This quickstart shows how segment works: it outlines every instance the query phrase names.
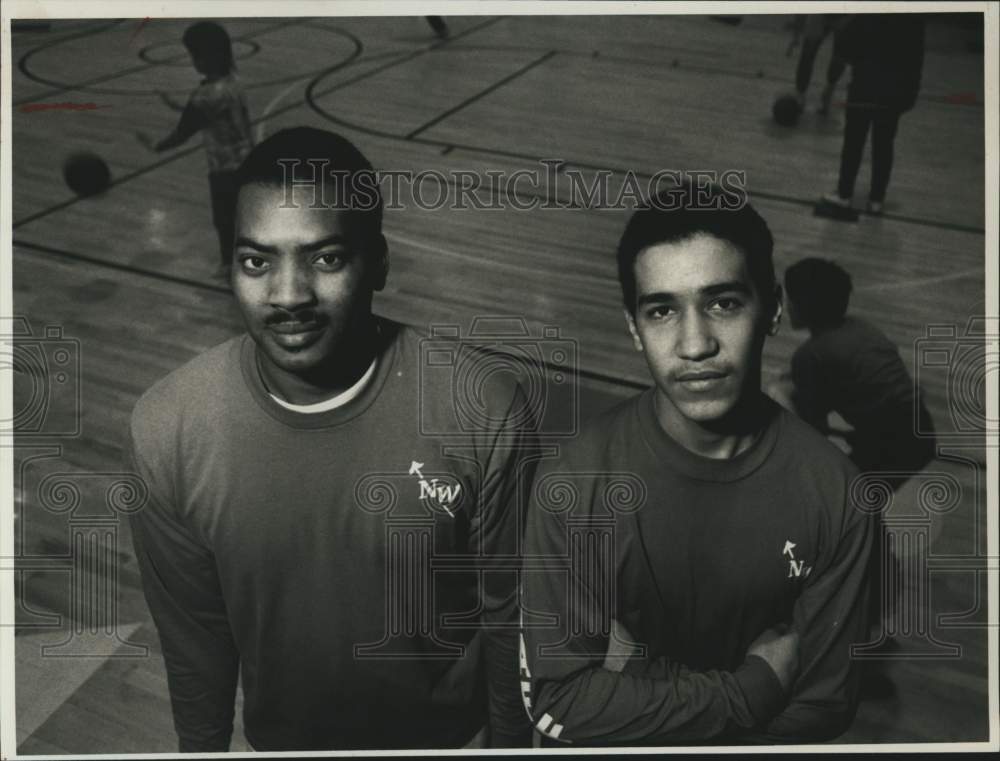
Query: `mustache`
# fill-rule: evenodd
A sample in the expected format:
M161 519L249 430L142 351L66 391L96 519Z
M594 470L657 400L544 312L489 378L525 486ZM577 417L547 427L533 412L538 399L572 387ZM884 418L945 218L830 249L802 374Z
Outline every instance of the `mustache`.
M294 312L282 311L277 311L270 314L265 318L265 326L282 325L294 325L303 324L321 326L326 324L327 318L323 315L313 310L308 309Z

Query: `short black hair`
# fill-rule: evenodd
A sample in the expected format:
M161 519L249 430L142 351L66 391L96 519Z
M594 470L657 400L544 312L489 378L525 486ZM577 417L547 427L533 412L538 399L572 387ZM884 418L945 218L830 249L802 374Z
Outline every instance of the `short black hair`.
M722 195L720 189L712 189L708 195L699 198L694 194L685 194L685 199L679 204L676 197L667 192L660 194L633 213L620 240L617 253L618 274L626 309L634 316L637 296L634 264L637 257L645 249L656 244L683 241L702 232L730 242L744 252L750 276L757 289L768 312L772 314L777 307L773 258L773 238L765 221L747 201L735 209L718 202Z
M219 24L209 21L202 21L189 26L185 31L182 38L183 44L190 53L210 62L212 66L223 74L227 74L235 68L230 37L224 28Z
M292 184L313 184L320 190L316 200L333 209L349 210L355 216L361 235L370 241L381 242L383 202L376 173L368 159L348 140L339 134L311 127L296 127L281 130L269 136L251 150L235 174L237 192L248 184L288 187Z
M787 297L794 305L796 315L807 327L824 327L834 325L841 321L846 313L852 289L852 281L850 275L841 266L830 260L810 257L801 260L792 265L786 270L784 278Z

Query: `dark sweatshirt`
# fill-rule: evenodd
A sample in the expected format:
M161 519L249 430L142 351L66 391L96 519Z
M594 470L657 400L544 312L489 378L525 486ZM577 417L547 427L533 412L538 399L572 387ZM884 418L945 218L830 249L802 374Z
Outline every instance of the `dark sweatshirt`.
M769 407L769 423L752 447L730 460L705 459L681 447L660 428L649 390L594 420L554 461L541 464L529 505L522 584L522 691L536 727L551 739L582 745L672 744L813 741L831 738L845 731L856 710L857 673L849 654L850 643L865 641L866 566L872 543L871 517L852 506L848 490L856 469L841 453L807 425L775 405ZM789 622L801 636L800 669L789 700L768 663L746 651L764 629ZM646 650L618 673L603 667L613 618Z
M848 91L848 104L865 108L882 107L902 112L913 109L920 88L924 55L924 20L921 13L868 14L862 13L854 15L844 31L838 35L837 54L849 61L852 67L852 76Z
M920 469L934 456L935 440L930 436L920 437L915 434L914 418L918 411L925 427L929 425L930 417L907 370L896 345L875 326L859 318L847 316L838 324L815 333L794 352L791 364L795 408L805 420L825 433L829 412L836 411L854 430L846 436L852 448L850 457L863 471L889 471L912 472Z
M527 728L516 677L516 555L524 481L515 467L523 438L524 396L518 384L497 379L476 401L482 414L462 431L449 378L457 366L421 375L421 338L411 330L384 325L390 339L379 357L374 377L360 395L341 408L309 415L281 407L269 396L260 379L252 340L240 336L198 357L151 388L135 406L131 427L133 463L149 488L149 503L130 519L145 593L162 642L176 727L182 751L215 751L229 748L238 669L245 696L244 723L247 740L256 750L461 747L489 720L496 744L515 741ZM476 563L502 556L512 570L480 574Z

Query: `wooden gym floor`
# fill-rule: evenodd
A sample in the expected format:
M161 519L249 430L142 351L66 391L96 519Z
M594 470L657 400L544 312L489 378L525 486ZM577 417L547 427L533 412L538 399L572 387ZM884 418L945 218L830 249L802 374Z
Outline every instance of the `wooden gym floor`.
M661 169L745 171L752 200L773 228L779 269L806 255L834 258L852 274L856 288L852 310L883 327L913 371L929 326L953 326L959 336L984 312L984 54L969 51L975 33L944 17L930 21L921 98L901 123L886 215L849 224L815 218L810 203L835 185L842 130L841 108L825 119L814 112L829 53L828 41L816 61L809 109L796 129L780 128L769 119L772 99L792 88L796 56L787 57L789 16L748 16L737 26L701 17L541 17L451 17L451 38L440 42L422 18L227 19L258 136L303 123L342 131L382 170L541 170L538 160L557 158L583 170L613 169L613 188L627 169L646 177ZM76 480L85 504L121 470L121 445L131 407L148 385L241 328L227 289L211 278L218 254L210 218L205 158L199 141L158 157L143 150L133 135L137 129L164 136L177 118L153 93L162 89L181 100L198 80L179 41L187 20L55 21L49 29L23 28L13 32L13 310L38 337L54 325L79 353L79 433L71 436L21 435L15 451L17 530L17 741L21 754L167 752L176 748L156 635L141 596L126 523L116 523L117 633L103 657L64 658L41 649L64 641L84 610L71 593L68 538L78 515L41 506L44 478L62 474ZM620 309L612 252L629 210L422 211L409 205L385 214L393 270L377 311L410 324L455 323L467 331L476 315L521 316L534 336L550 325L577 343L584 417L649 382L644 365L629 345ZM952 476L954 499L927 519L935 570L918 613L929 617L933 639L958 647L949 657L891 662L897 697L864 704L843 742L983 741L988 736L985 589L985 473L982 438L956 432L932 470ZM61 163L70 152L86 149L101 154L111 167L114 183L102 196L77 200L62 182ZM945 369L921 367L923 389L938 427L951 431L954 408ZM765 374L775 378L804 337L785 326L766 348ZM74 433L75 396L64 393L52 401L46 430ZM22 374L15 375L15 409L31 403L37 391ZM41 107L68 102L96 104L88 111ZM857 183L862 201L869 177L867 159ZM916 485L899 500L917 503ZM834 101L845 98L846 75Z

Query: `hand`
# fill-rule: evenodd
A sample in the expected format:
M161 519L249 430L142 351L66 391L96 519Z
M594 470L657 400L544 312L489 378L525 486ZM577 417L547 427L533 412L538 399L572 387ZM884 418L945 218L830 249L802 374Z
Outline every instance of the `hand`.
M755 655L764 659L775 673L784 690L788 692L797 674L799 665L799 636L795 631L781 624L760 634L749 647L747 655Z
M146 148L151 151L156 152L155 143L153 139L149 134L142 131L136 131L135 135L138 141Z

